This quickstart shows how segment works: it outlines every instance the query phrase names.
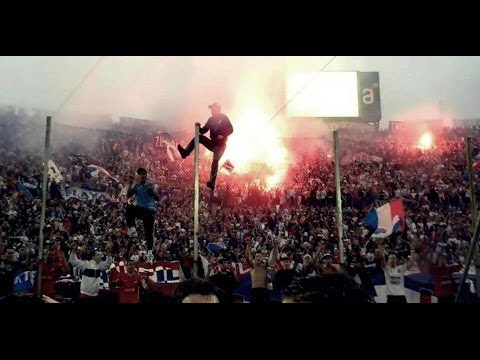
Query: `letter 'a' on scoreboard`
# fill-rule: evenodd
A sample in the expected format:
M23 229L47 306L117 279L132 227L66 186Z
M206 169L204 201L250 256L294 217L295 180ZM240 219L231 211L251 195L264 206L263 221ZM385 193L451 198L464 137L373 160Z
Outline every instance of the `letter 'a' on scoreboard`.
M381 119L381 104L380 93L379 72L357 72L359 115L359 120L369 122L379 122Z
M287 99L294 99L288 104L287 113L289 118L314 118L329 121L378 123L381 119L381 104L379 76L379 72L335 71L326 71L324 72L304 72L292 73L287 76L286 87L286 93Z

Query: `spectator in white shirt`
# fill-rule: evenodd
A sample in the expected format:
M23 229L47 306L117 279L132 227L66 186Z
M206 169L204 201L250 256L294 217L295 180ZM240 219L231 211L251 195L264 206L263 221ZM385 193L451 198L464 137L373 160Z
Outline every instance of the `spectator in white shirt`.
M406 263L402 262L403 263L398 262L397 256L394 252L390 252L387 263L385 260L383 244L380 244L378 249L381 262L385 275L387 298L387 303L407 303L405 295L404 278L406 271L414 266L416 256L414 246L411 244L411 253Z
M101 280L101 272L109 269L113 261L112 257L110 254L110 249L107 249L107 254L106 259L102 262L103 254L100 250L95 252L91 260L80 260L78 259L75 251L72 251L69 261L71 265L72 265L82 272L80 291L80 299L82 303L95 302L99 293Z

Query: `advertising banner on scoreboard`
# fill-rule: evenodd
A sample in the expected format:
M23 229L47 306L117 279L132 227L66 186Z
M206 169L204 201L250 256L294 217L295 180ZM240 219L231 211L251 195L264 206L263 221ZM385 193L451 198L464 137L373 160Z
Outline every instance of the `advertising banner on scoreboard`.
M379 72L339 71L324 71L322 72L303 72L293 73L288 76L286 84L286 98L292 101L288 102L287 113L289 118L302 119L314 119L337 123L341 122L350 123L360 122L371 123L378 123L381 119L381 108Z

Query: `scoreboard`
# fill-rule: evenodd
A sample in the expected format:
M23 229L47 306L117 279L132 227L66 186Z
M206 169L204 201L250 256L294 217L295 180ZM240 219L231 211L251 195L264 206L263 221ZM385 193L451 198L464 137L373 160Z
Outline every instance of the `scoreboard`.
M288 118L312 118L330 121L363 122L379 122L381 118L381 106L379 76L379 72L336 71L316 72L318 73L306 72L293 73L287 76L286 91L287 99L292 99L287 108Z

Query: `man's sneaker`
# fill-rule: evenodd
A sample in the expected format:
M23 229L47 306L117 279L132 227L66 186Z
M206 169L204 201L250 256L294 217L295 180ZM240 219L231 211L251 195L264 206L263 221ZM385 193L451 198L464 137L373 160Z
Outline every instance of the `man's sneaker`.
M207 182L207 187L210 189L212 190L210 191L214 191L215 187L214 183L210 181Z
M179 153L183 160L184 159L189 155L187 155L187 151L179 144L178 143L177 148Z
M128 231L128 236L131 237L138 237L138 235L135 227L130 227Z

